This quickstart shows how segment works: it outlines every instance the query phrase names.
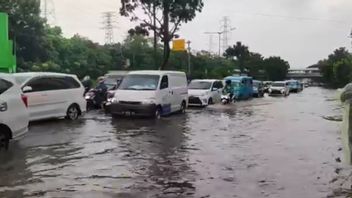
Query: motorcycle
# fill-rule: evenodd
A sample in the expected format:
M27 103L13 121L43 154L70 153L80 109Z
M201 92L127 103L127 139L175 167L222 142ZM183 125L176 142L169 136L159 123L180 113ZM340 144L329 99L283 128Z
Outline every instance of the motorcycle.
M221 98L221 103L224 105L230 104L230 103L234 102L234 97L231 98L230 94L225 94L227 95L222 95Z
M85 94L85 98L87 102L87 110L97 109L101 109L104 105L107 99L107 94L102 91L103 90L95 89L91 89Z

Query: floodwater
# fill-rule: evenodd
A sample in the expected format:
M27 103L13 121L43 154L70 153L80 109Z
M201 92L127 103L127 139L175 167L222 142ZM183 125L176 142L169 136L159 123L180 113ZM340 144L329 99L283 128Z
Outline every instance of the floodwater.
M349 185L347 180L352 171L340 161L343 156L339 129L340 123L325 118L340 116L341 109L336 99L336 91L313 88L309 88L298 94L292 94L286 98L274 98L268 97L242 102L229 106L216 105L205 109L190 109L186 115L176 115L157 121L145 119L114 119L99 112L91 112L78 122L68 122L64 120L49 121L32 124L30 131L25 138L11 145L10 151L0 153L0 197L77 197L152 198L156 197L225 198L235 197L246 198L269 197L307 197L311 198L347 196Z

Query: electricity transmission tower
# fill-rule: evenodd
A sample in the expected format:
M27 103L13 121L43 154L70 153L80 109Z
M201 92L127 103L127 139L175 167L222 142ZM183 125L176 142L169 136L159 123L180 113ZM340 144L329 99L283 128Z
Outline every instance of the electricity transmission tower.
M229 17L225 16L221 21L221 24L220 31L223 32L222 41L222 48L224 52L230 45L229 44L229 43L231 39L231 32L236 29L231 26L231 21Z
M47 24L49 24L54 25L56 22L55 5L53 0L41 0L41 13L42 17L46 19Z
M114 30L116 27L116 25L117 21L115 20L116 14L116 12L104 12L103 14L102 12L103 18L103 24L105 26L101 29L105 30L105 43L108 44L113 44L114 42Z
M209 47L208 52L211 53L213 52L214 42L213 43L214 35L213 34L209 34Z

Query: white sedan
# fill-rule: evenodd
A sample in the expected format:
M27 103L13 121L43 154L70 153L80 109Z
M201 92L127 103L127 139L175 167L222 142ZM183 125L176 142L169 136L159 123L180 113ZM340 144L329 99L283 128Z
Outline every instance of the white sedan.
M0 73L0 150L3 148L8 149L10 139L16 139L24 135L28 131L28 127L29 117L27 109L27 97L23 95L21 90L19 86L15 83L13 78L11 75L5 74Z
M221 97L223 86L223 85L222 81L218 80L193 80L189 85L188 89L189 99L189 106L205 106L213 104L219 102Z

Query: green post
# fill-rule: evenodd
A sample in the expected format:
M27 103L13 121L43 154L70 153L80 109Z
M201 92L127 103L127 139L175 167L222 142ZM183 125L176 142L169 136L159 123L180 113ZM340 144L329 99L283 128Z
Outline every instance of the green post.
M0 11L0 72L12 73L16 72L16 58L14 46L14 42L10 40L9 39L8 15L5 13L1 13Z

